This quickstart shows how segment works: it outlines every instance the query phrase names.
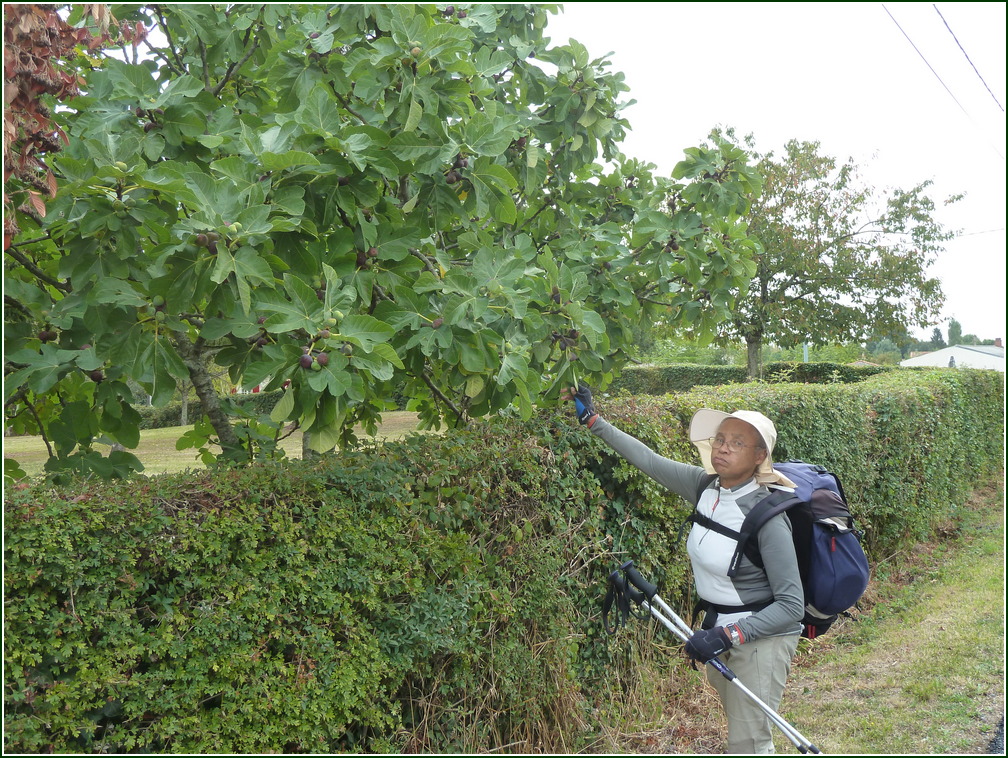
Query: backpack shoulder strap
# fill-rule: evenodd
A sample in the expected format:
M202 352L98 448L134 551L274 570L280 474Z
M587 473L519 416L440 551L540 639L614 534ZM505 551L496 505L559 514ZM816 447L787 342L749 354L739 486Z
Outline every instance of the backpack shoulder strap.
M737 573L743 555L747 555L755 565L762 567L763 562L753 538L762 526L772 518L799 504L801 500L792 492L778 490L772 493L754 505L745 518L738 534L738 545L729 565L728 576L733 578Z
M717 477L717 475L707 474L701 481L697 489L695 501L692 512L680 523L677 535L677 541L681 542L689 523L700 523L710 529L716 529L705 522L715 523L698 514L697 505L703 493ZM738 539L738 533L733 531L727 535L734 539Z
M707 474L701 481L701 482L697 489L696 496L696 503L698 503L701 498L703 493L718 476L715 474Z

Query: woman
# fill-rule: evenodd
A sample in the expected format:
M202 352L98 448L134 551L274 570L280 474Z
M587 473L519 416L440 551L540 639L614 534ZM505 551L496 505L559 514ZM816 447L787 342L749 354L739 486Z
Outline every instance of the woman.
M769 520L756 536L764 565L761 569L744 556L735 577L728 577L729 564L738 543L715 529L719 525L738 531L746 514L774 488L793 488L795 484L773 469L772 454L777 435L773 422L762 413L741 410L731 414L708 409L699 409L690 422L690 439L697 448L703 466L690 465L662 457L635 438L617 429L598 415L588 386L565 389L562 399L574 401L579 421L620 455L663 486L697 506L700 523L693 523L687 543L697 592L705 609L703 627L692 635L685 648L688 656L703 663L718 656L748 689L774 710L778 709L802 627L804 597L788 519L781 514ZM706 675L720 696L728 724L727 752L737 754L774 753L771 725L763 710L709 666Z

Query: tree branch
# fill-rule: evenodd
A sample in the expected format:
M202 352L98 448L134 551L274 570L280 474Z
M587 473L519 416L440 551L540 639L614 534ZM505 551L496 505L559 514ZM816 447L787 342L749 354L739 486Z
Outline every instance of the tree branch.
M158 18L158 24L165 36L169 50L175 59L175 66L164 56L154 49L146 38L145 39L149 49L156 54L160 55L165 61L177 74L182 75L186 73L186 68L183 62L179 57L166 20L159 5L154 5L153 9Z
M464 421L464 414L433 382L427 370L423 370L421 377L425 383L438 400L444 403L456 416L460 423Z
M440 278L439 272L433 265L430 259L418 250L414 248L410 248L409 253L420 260L423 264L425 269L434 275L435 277Z
M198 39L199 49L203 72L204 89L209 92L211 91L208 66L206 54L206 46L202 39Z
M258 38L240 61L234 62L229 66L219 84L212 90L212 94L217 97L225 86L235 71L239 69L248 61L258 48L259 43ZM201 53L204 51L201 42Z
M11 246L7 248L6 252L19 263L37 278L47 284L56 288L65 293L70 293L73 289L68 283L62 282L51 277L40 269L31 261L25 256Z
M344 97L341 92L336 91L335 85L331 85L334 94L346 110L358 119L363 125L369 125L365 118L352 108L347 98Z
M19 301L8 295L4 295L4 303L18 310L30 319L34 319L35 315L29 308Z

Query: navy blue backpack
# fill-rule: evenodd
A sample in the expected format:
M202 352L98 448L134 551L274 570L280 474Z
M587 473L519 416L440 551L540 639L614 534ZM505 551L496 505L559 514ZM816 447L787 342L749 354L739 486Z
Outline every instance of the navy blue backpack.
M793 539L804 591L806 605L802 636L813 638L825 632L840 615L855 605L866 589L869 578L869 565L838 477L820 466L792 460L773 466L796 484L794 493L775 490L752 508L738 532L714 523L694 512L688 519L736 539L738 544L730 564L728 576L736 575L743 555L760 568L763 564L754 536L769 519L784 512L791 522ZM715 477L711 476L698 491L698 497Z

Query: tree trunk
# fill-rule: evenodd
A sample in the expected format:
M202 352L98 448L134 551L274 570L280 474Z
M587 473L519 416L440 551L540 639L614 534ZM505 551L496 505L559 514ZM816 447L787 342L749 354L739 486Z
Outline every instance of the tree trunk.
M746 335L747 357L747 373L750 380L762 379L761 344L761 338L757 335Z
M175 342L178 352L189 372L190 379L203 410L217 434L221 447L225 450L238 450L241 446L228 417L221 405L220 399L213 387L212 380L204 358L203 349L205 342L198 338L195 343L189 340L188 336L182 333L175 333Z
M183 380L181 384L181 413L180 424L185 427L188 423L188 388Z

